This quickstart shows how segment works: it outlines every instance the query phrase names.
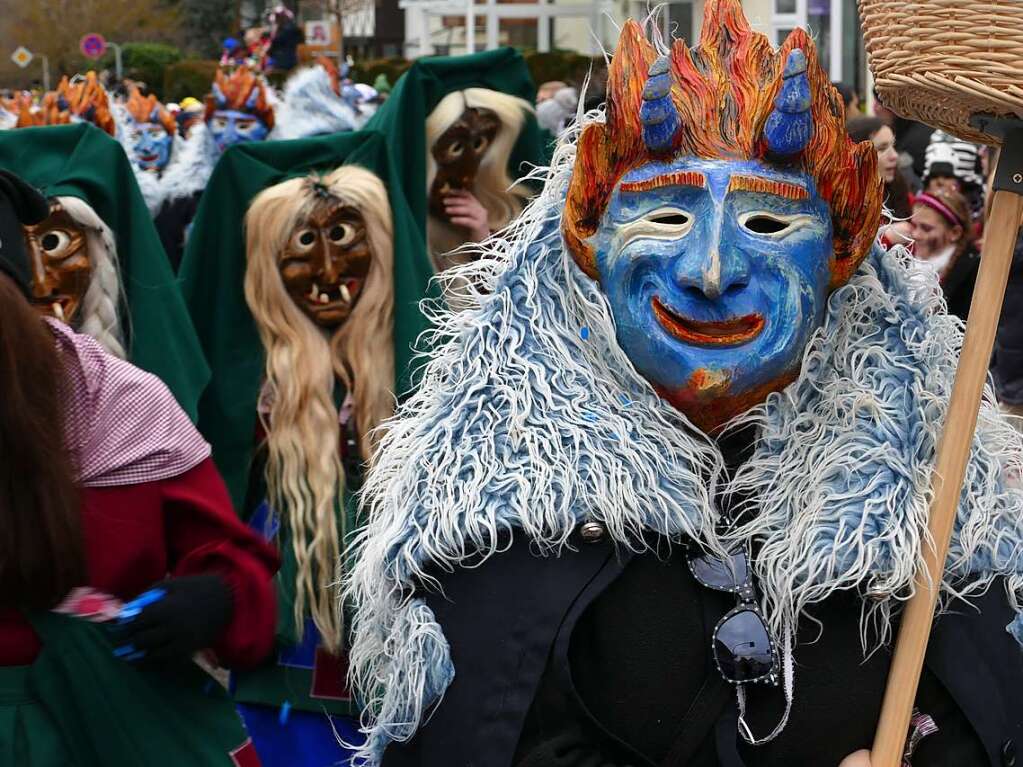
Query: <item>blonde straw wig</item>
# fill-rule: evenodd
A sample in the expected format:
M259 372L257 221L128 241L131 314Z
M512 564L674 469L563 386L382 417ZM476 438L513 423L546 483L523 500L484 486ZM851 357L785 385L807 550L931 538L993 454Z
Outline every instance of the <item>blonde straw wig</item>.
M86 250L92 272L88 288L82 299L80 315L75 324L80 332L92 336L108 352L122 359L127 358L126 335L120 312L124 299L119 269L116 242L112 231L87 202L75 196L59 196L54 199L85 234Z
M342 619L335 607L332 589L344 530L338 530L337 517L344 519L344 472L339 455L340 432L338 411L334 399L335 378L340 379L353 399L361 453L366 462L372 458L373 430L394 411L392 218L386 190L376 175L356 166L342 166L322 178L295 178L266 189L255 198L246 216L247 267L244 286L247 303L258 328L266 355L265 377L270 409L265 421L268 455L266 473L269 499L288 524L297 568L295 619L300 632L306 610L310 612L326 646L337 650L342 643ZM330 337L298 308L285 290L278 267L278 258L296 229L323 200L314 193L313 181L324 185L335 199L357 209L364 218L372 262L366 281L349 318Z

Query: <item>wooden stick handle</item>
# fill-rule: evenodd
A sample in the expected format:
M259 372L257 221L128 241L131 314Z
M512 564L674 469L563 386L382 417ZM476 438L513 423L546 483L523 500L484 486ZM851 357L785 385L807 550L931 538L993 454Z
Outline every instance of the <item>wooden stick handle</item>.
M902 619L871 755L871 767L900 767L920 675L923 664L968 459L1015 244L1023 213L1023 196L1007 191L996 191L990 217L985 228L985 240L960 359L932 476L932 500L929 513L929 531L934 546L923 546L923 560L917 580L915 593L908 603Z

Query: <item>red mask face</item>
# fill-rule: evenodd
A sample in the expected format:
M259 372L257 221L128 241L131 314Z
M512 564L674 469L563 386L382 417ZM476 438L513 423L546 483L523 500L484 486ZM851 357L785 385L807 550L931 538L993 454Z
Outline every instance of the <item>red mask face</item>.
M39 313L70 323L75 319L91 280L92 270L86 247L86 235L65 210L59 204L53 203L49 217L37 225L24 227L24 236L32 267L32 303Z
M357 209L334 201L325 201L316 207L308 218L296 227L279 258L279 269L284 286L295 303L316 325L331 329L337 328L347 320L360 296L371 265L371 255L364 218Z
M447 221L443 199L454 190L472 190L482 160L501 129L501 123L494 112L487 109L467 108L458 120L447 129L434 143L431 152L437 165L437 172L429 193L429 205L431 214Z

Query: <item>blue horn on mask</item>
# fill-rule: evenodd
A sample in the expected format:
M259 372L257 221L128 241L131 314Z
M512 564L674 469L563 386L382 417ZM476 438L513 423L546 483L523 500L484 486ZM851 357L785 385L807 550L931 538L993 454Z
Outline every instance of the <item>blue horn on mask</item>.
M670 59L665 55L660 57L651 65L642 95L643 101L640 115L643 128L643 140L650 153L663 153L672 150L675 136L680 126L680 118L671 96Z
M227 104L227 98L217 83L213 83L212 88L212 93L216 102L217 107L223 109Z
M245 105L246 109L251 110L255 109L260 95L259 89L257 86L253 86L249 96L246 101Z
M789 53L783 73L783 81L781 89L774 103L774 108L766 122L763 134L769 149L774 155L789 156L802 152L808 144L812 133L812 119L810 86L807 74L807 60L803 50L795 49Z

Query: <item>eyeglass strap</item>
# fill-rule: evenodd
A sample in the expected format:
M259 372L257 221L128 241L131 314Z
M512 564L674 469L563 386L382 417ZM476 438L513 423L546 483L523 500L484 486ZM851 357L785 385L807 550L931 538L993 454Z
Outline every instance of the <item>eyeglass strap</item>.
M745 720L746 706L746 695L744 685L738 685L736 690L739 713L738 722L738 729L743 738L748 744L756 746L765 744L776 738L784 729L787 724L793 702L794 678L794 666L792 650L792 631L786 631L782 656L783 689L786 703L784 712L781 719L770 734L758 740Z

